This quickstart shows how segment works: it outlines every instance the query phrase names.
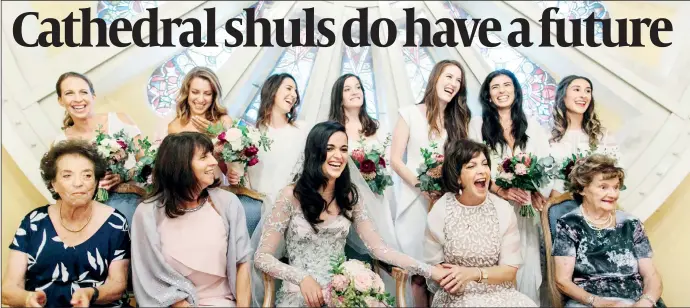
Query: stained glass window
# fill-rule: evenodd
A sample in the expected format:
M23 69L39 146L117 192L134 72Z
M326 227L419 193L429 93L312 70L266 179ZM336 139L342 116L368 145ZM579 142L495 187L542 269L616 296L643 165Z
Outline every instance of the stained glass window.
M538 1L537 3L541 8L556 7L560 10L555 14L558 18L579 19L584 19L588 17L594 12L594 18L601 19L606 19L610 18L609 12L601 1ZM600 40L603 35L603 26L601 22L595 22L595 37ZM582 21L582 27L585 27L585 23Z
M483 46L477 39L473 40L472 47L480 53L485 61L488 63L492 70L501 69L506 69L512 71L516 76L521 86L523 93L523 107L527 115L534 117L538 122L544 126L550 126L552 122L552 107L554 102L557 83L552 76L538 65L501 40L498 36L492 33L488 33L490 42L502 42L498 47L489 47ZM472 16L449 1L445 1L445 5L455 19L468 19L466 23L470 28L474 22L471 20Z
M415 103L422 100L427 84L428 77L436 62L431 56L430 53L426 47L419 47L421 39L420 35L415 32L414 41L416 46L410 47L404 47L405 35L406 35L404 27L399 27L397 38L401 45L406 73L411 86L412 94L414 95Z
M97 5L97 17L103 19L109 24L116 19L121 18L128 19L141 13L147 9L158 7L166 1L99 1Z
M367 113L374 118L378 118L378 105L376 95L374 80L373 64L370 46L362 47L357 46L355 47L344 46L344 53L342 58L341 75L348 73L358 75L362 83L362 86L365 92L367 103Z
M308 84L314 64L314 61L319 47L290 46L285 48L277 63L269 75L281 73L289 73L295 78L301 100L304 98L304 92ZM258 111L260 104L260 91L258 91L244 113L242 120L244 123L255 124L258 115ZM300 34L300 41L306 41L306 27L302 26ZM315 38L317 42L320 37L320 33L315 33ZM297 113L302 108L303 102L298 106Z
M165 116L175 108L175 101L185 75L192 69L197 66L206 66L214 70L220 68L230 57L236 48L228 47L224 44L226 40L231 44L236 42L235 38L229 35L223 25L215 30L217 47L200 47L192 46L177 54L156 69L154 71L149 79L147 89L149 105L160 115ZM271 1L260 1L252 6L256 8L255 13L257 18L264 16L268 11L268 7ZM244 36L246 28L246 13L244 10L235 17L243 20L240 30ZM206 37L201 40L205 41Z

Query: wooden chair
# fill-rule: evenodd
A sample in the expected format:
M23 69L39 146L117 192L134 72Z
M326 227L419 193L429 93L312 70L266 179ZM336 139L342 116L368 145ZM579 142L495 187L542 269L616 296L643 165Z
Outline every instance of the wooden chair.
M233 193L236 195L244 207L246 220L248 231L250 236L252 235L260 220L265 196L257 191L241 186L230 185L232 186L226 186L220 187L223 189Z
M556 284L555 277L555 266L554 259L551 255L552 251L553 238L555 230L555 226L557 219L576 208L579 204L573 199L572 193L566 193L556 198L550 199L546 207L541 213L541 222L544 239L545 255L546 259L547 271L546 283L547 283L549 297L551 301L551 306L559 308L565 304L566 297L561 293Z
M397 307L407 307L405 299L405 285L407 282L408 274L406 270L396 267L391 266L379 260L374 260L375 271L383 270L389 273L396 281L396 303ZM274 307L275 297L275 279L271 276L265 273L262 273L264 286L264 299L262 307Z

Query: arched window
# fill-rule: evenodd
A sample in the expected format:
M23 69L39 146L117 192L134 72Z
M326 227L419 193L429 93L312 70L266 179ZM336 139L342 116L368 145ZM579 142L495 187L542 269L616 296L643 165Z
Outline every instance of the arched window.
M584 19L588 17L592 14L594 14L594 18L601 19L606 19L610 18L609 12L601 1L538 1L537 3L541 8L556 7L560 9L556 15L558 18L579 19ZM595 22L595 35L596 39L601 40L603 33L603 27L601 22ZM585 27L585 23L583 22L581 27Z
M427 47L419 47L421 39L420 35L415 32L414 41L416 46L410 47L403 47L406 33L404 27L400 27L397 36L402 48L403 57L405 68L414 98L414 102L417 103L422 100L430 73L436 63L427 49Z
M236 48L228 47L224 44L226 40L230 43L235 43L235 38L229 35L225 29L224 24L215 30L217 47L199 47L193 46L188 48L177 54L157 68L154 71L149 79L147 87L148 101L153 110L163 117L175 108L175 101L185 75L193 68L197 66L206 66L214 70L216 70L226 63ZM255 13L257 18L264 16L268 11L269 1L259 1L250 7L256 8ZM244 10L233 18L241 18L243 21L240 31L244 34L246 30L246 13ZM206 40L205 36L202 40Z
M483 46L477 39L473 40L472 47L481 54L483 59L488 63L492 70L501 69L507 69L513 72L519 80L523 93L524 104L523 105L526 114L535 118L538 122L544 126L550 126L552 121L552 107L554 103L556 88L557 84L554 78L537 64L524 56L493 33L489 33L489 40L493 42L502 42L498 47L489 47ZM471 28L473 23L472 16L460 8L450 1L446 1L445 5L455 19L467 19L466 24Z
M376 97L376 91L374 81L373 63L370 46L362 47L353 47L345 46L342 59L341 75L349 73L359 76L363 88L366 93L367 107L367 113L372 117L376 119L378 118L378 103Z
M98 1L97 8L97 17L103 19L109 24L116 19L121 18L128 19L141 13L147 9L158 7L166 1Z
M305 91L309 81L318 49L318 47L290 46L292 47L286 47L269 76L274 74L283 73L289 73L295 78L299 92L300 98L303 99ZM242 116L242 121L254 125L257 119L260 102L260 89L254 97ZM302 25L300 35L300 41L306 41L306 28ZM320 37L320 33L315 33L315 38L317 42ZM298 114L304 101L297 109Z

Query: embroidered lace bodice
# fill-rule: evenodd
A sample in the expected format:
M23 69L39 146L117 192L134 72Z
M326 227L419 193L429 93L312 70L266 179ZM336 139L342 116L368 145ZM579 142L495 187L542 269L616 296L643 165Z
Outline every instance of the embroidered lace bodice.
M289 185L281 193L266 222L255 257L255 266L260 270L285 282L281 288L286 288L291 291L299 291L298 286L303 279L310 275L324 288L331 279L330 266L332 258L343 254L351 222L344 216L340 215L316 225L316 234L301 210L300 204L292 195L293 188ZM431 274L431 266L390 248L378 234L376 229L362 204L357 204L352 211L354 228L365 244L378 260L403 268L413 274L421 275L430 278ZM289 265L278 260L274 255L276 248L284 236Z

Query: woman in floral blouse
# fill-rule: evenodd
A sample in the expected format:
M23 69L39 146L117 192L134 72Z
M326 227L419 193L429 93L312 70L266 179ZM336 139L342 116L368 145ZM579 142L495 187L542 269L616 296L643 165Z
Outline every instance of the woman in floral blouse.
M556 282L560 291L569 297L566 307L590 306L603 307L618 306L653 307L664 306L660 299L662 291L661 279L652 261L652 250L641 221L631 215L616 209L620 191L624 178L623 169L617 166L614 158L598 154L594 154L578 161L569 176L574 196L582 205L558 219L552 254L555 258Z

